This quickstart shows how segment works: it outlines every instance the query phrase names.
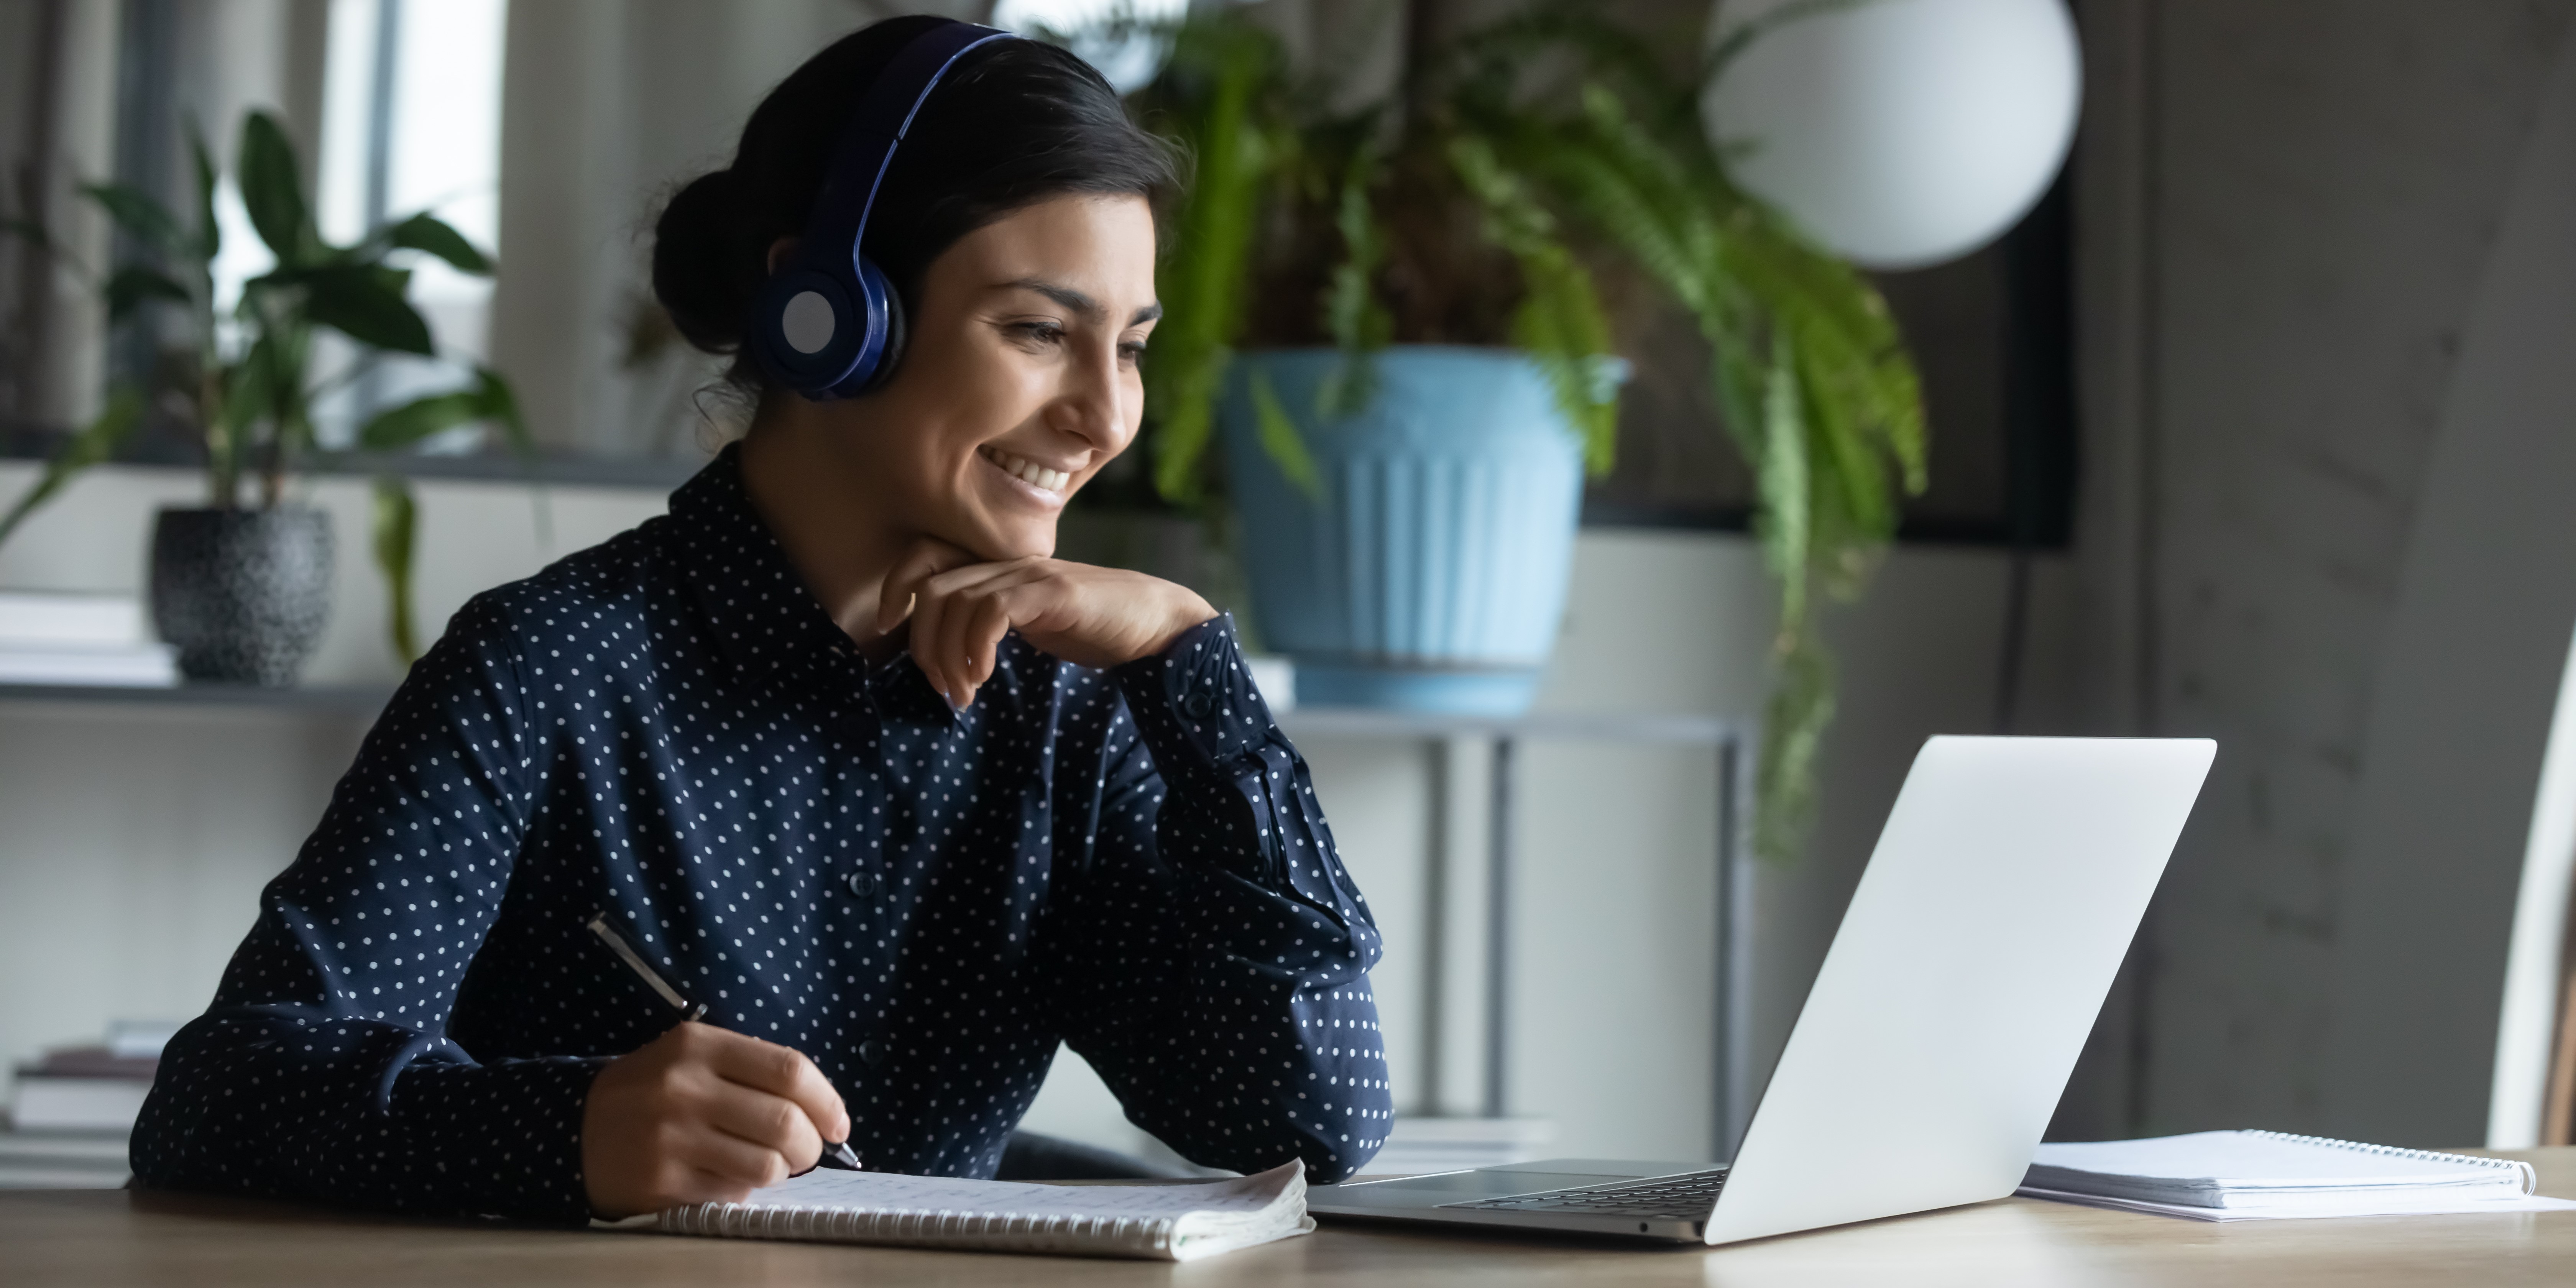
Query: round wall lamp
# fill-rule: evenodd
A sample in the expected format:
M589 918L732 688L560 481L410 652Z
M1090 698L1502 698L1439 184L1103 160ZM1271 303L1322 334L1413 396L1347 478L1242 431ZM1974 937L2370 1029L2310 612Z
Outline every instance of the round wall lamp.
M1712 48L1758 23L1764 28L1722 67L1702 100L1703 119L1732 179L1776 207L1818 243L1868 268L1905 269L1937 263L1975 250L2013 226L2047 190L2070 149L2081 96L2081 59L2076 33L2061 0L1721 0L1711 24Z

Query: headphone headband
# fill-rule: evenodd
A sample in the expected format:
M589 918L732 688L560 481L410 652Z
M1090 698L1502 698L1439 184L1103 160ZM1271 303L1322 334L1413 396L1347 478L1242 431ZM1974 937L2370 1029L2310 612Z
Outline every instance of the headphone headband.
M964 22L940 22L906 43L880 73L846 128L792 263L772 276L755 307L749 341L772 378L815 401L856 395L891 368L902 338L902 305L880 270L863 255L862 243L874 202L895 153L925 101L951 67L968 53L994 41L1018 39L1013 33Z
M1019 38L1012 33L965 22L947 22L928 30L905 45L876 80L845 131L831 170L810 214L803 245L824 251L816 266L851 271L876 196L896 150L926 100L952 66L967 53L995 41Z

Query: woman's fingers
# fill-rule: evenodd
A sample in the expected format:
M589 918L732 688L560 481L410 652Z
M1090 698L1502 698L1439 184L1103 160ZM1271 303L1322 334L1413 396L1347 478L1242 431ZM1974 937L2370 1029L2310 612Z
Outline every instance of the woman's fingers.
M806 1117L811 1129L821 1134L821 1139L846 1140L851 1126L841 1097L808 1058L791 1048L722 1030L709 1030L726 1040L709 1061L717 1075L727 1082L794 1104Z
M972 697L963 669L956 665L954 653L942 646L949 636L960 597L979 584L1006 573L1013 565L1006 563L980 563L944 571L909 582L914 604L910 632L910 648L916 663L935 688L955 706L962 709Z
M1006 615L997 629L991 625L989 604L1001 593L1032 578L1047 560L1024 559L970 566L938 574L921 583L912 625L911 648L916 661L935 686L958 709L970 704L977 688L990 673L989 660L981 660L1012 624Z
M885 631L909 619L911 655L927 681L955 707L963 710L995 672L1000 638L1017 628L1042 650L1085 666L1108 667L1156 653L1180 633L1217 615L1204 599L1185 588L1131 572L1068 563L1037 555L986 563L947 543L924 539L904 554L881 587L878 624Z
M936 538L921 537L894 564L881 587L874 628L881 634L891 631L915 610L917 596L923 584L938 574L980 562L971 553Z
M603 1068L593 1081L584 1109L582 1144L585 1187L594 1210L614 1218L686 1202L732 1199L813 1165L824 1141L847 1140L851 1124L840 1097L811 1061L793 1049L699 1023L686 1023Z
M960 708L969 704L984 681L990 678L994 648L1011 626L1011 598L1024 576L1016 572L983 580L950 596L935 647L944 669L953 677L952 695Z
M811 1163L799 1164L782 1150L736 1135L713 1123L702 1123L683 1137L675 1151L683 1164L724 1181L757 1189L779 1183Z
M728 1139L754 1148L781 1162L786 1173L802 1172L815 1165L821 1155L823 1139L808 1110L791 1099L727 1082L722 1093L706 1109L706 1121ZM770 1185L782 1177L758 1182Z

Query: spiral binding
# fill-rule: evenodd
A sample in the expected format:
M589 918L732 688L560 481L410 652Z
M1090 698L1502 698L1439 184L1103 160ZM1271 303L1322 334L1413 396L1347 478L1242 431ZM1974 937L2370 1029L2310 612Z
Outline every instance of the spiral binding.
M2364 1143L2346 1140L2255 1129L2245 1134L2279 1141L2337 1149L2372 1155L2399 1158L2412 1161L2463 1163L2518 1172L2525 1194L2536 1193L2536 1173L2530 1164L2522 1161Z
M672 1233L726 1237L852 1242L924 1247L1125 1257L1168 1257L1177 1219L903 1209L870 1211L751 1207L720 1203L704 1203L663 1212L657 1224Z

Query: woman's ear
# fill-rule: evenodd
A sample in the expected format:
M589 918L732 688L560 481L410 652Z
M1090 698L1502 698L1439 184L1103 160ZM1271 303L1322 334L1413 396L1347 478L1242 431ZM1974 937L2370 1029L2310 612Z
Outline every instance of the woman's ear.
M771 242L766 255L766 271L773 276L791 260L801 241L799 237L783 236Z

